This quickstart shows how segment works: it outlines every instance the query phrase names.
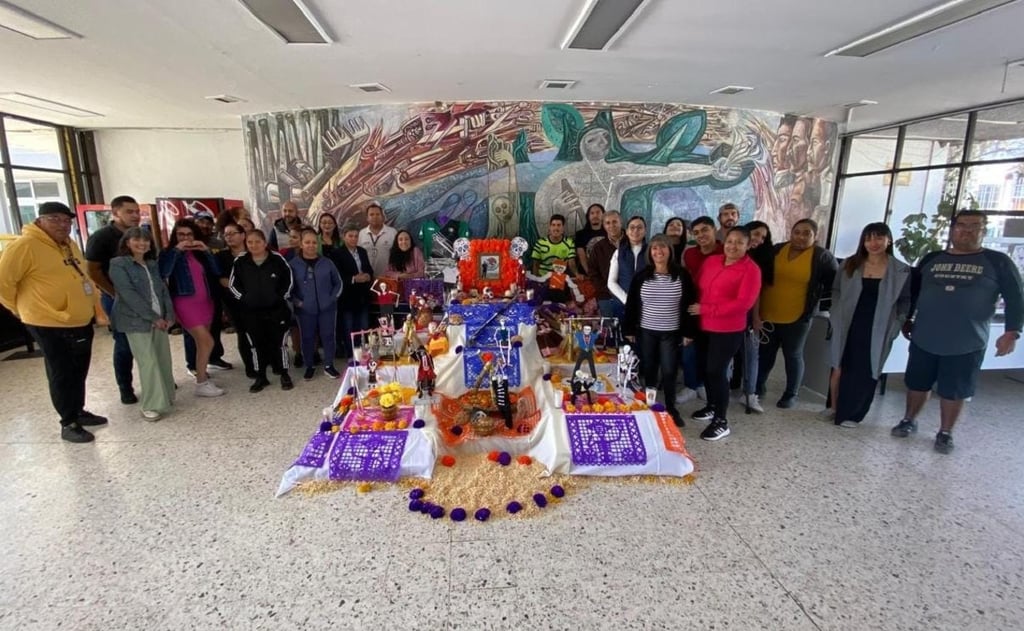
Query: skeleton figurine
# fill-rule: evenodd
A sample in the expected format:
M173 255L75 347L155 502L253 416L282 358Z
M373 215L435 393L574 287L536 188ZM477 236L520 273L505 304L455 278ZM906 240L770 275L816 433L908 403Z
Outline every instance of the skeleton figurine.
M578 373L583 361L587 361L589 365L591 376L596 380L597 376L594 358L595 345L597 337L590 325L583 325L582 330L575 333L575 340L577 348L577 359L574 368L574 373Z
M394 313L395 306L400 296L397 292L393 291L385 281L381 281L374 283L371 287L371 291L378 296L378 301L380 308L382 314L390 315Z
M366 336L365 348L368 355L371 359L376 359L380 357L380 335L375 331L370 331Z
M377 372L379 366L376 360L371 358L367 363L368 377L368 384L371 388L378 383Z
M380 344L382 352L394 356L396 352L395 339L395 332L393 316L388 312L378 318L380 337Z
M571 403L576 406L577 397L582 395L586 396L588 404L593 404L592 389L596 382L596 377L591 377L581 370L577 370L574 375L570 383L571 391Z
M508 318L503 315L498 318L499 326L495 333L494 341L502 357L504 365L511 365L512 337L512 333L508 326Z
M527 273L526 277L536 282L543 283L546 287L545 300L551 302L562 304L570 303L570 298L581 304L584 300L584 296L574 281L566 272L567 266L566 262L557 258L553 263L551 271L539 276Z
M630 345L626 344L621 347L618 354L617 365L617 386L624 396L627 387L637 393L640 389L638 381L638 372L639 360Z
M490 286L486 286L483 290L482 295L484 300L488 300L489 301L494 299L494 294L493 290Z
M409 353L410 355L420 345L416 333L415 321L411 313L403 324L403 330L402 347L399 354Z
M504 419L506 428L511 429L513 426L513 416L508 377L503 370L493 370L490 376L490 385L494 404L501 414Z
M425 391L428 397L433 397L435 385L436 376L433 359L429 352L421 346L412 352L411 358L418 363L417 372L417 390L416 397L423 398Z

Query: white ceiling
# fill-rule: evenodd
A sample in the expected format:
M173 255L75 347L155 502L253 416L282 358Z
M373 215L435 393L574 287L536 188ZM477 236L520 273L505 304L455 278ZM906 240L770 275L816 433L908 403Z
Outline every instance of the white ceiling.
M0 110L81 127L164 127L237 128L240 114L299 108L365 103L468 100L542 100L675 102L814 114L841 121L847 116L839 105L863 99L879 100L879 105L853 111L850 130L980 104L1024 96L1024 69L1012 69L1004 92L1004 62L1024 57L1024 0L864 59L821 56L825 52L935 5L938 0L772 0L719 0L715 2L653 0L611 51L566 51L558 47L585 0L306 0L338 42L329 46L287 46L248 13L238 0L14 0L16 4L84 36L80 40L35 41L0 28L0 92L17 91L105 114L99 118L74 118L0 102ZM579 80L570 91L539 91L536 83L546 78ZM348 88L348 84L378 81L392 88L390 94L368 95ZM732 96L712 96L707 93L726 84L753 85L757 90ZM205 96L225 93L240 96L249 102L227 105L204 100Z

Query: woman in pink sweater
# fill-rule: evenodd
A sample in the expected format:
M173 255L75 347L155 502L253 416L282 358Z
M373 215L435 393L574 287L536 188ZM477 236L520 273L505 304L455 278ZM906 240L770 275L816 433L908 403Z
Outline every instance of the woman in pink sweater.
M689 307L689 313L699 316L701 329L708 335L708 348L706 372L707 407L694 414L695 418L706 418L713 412L711 422L701 434L701 438L712 441L721 439L730 434L727 418L729 398L729 364L741 347L747 326L747 316L759 296L761 281L760 268L746 254L751 236L744 228L736 227L729 230L724 243L724 254L713 255L706 259L697 277L699 302Z

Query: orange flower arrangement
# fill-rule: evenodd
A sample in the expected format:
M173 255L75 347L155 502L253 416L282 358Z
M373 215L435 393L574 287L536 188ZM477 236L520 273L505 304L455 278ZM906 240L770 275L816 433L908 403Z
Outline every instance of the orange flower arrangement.
M520 262L512 257L510 251L511 241L503 239L476 239L470 241L470 253L468 258L459 260L458 267L461 281L465 290L475 289L481 291L486 287L490 287L496 295L500 296L516 282L519 274ZM491 255L500 257L500 278L488 280L479 277L479 261L481 255Z

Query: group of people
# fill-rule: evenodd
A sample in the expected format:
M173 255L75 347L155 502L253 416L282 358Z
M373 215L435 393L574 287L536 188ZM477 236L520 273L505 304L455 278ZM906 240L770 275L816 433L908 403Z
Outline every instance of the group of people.
M728 412L731 390L739 390L748 411L762 413L767 381L781 349L785 368L785 384L775 406L791 409L799 394L805 372L804 349L815 313L828 314L830 326L830 416L837 426L855 428L867 415L893 341L900 331L911 340L905 381L908 389L906 414L891 432L901 438L917 430L916 420L933 387L941 399L941 426L935 440L936 451L949 454L953 447L952 432L966 400L973 396L998 298L1005 303L1005 329L995 342L997 356L1013 352L1024 318L1020 273L1006 254L983 248L986 215L977 211L960 211L951 222L950 248L929 254L913 269L893 256L893 234L883 222L864 226L856 252L841 263L817 242L819 227L812 218L796 221L786 242L774 244L769 226L758 220L739 226L740 210L729 202L719 209L718 221L704 215L689 222L676 216L667 221L661 234L648 238L646 220L636 215L623 224L620 213L593 204L588 210L588 234L576 237L576 266L595 289L600 315L619 318L625 338L636 345L645 386L662 391L667 411L680 427L685 423L677 405L700 397L706 402L691 418L708 422L700 437L714 442L730 434ZM560 241L559 217L553 216L547 251ZM677 396L677 377L681 363L683 390Z
M856 252L841 264L817 242L819 227L811 218L795 222L786 242L775 244L768 225L757 220L741 226L738 207L722 205L717 218L669 219L661 233L648 238L646 220L636 215L623 224L620 214L595 204L587 210L588 225L572 239L564 234L565 218L551 216L548 237L537 242L531 255L533 274L546 278L555 290L586 283L602 316L619 319L624 337L636 346L646 387L662 390L667 411L679 426L685 424L677 405L702 397L706 403L691 418L708 422L700 437L714 441L731 434L727 415L732 390L740 390L747 409L760 413L768 377L781 349L787 378L776 406L793 407L803 382L805 345L815 313L830 312L831 406L837 426L854 427L866 417L891 344L901 331L912 340L906 374L907 408L892 434L901 438L917 430L917 418L933 387L941 398L941 426L934 447L945 454L953 449L952 432L967 399L973 396L998 297L1005 303L1005 330L995 342L997 355L1013 353L1024 317L1020 274L1007 255L983 248L986 215L965 210L952 217L950 247L927 255L913 270L893 256L893 235L884 223L864 227ZM234 368L223 359L222 324L232 325L253 393L270 385L267 368L279 376L282 390L293 389L287 345L294 333L295 364L312 380L320 348L324 373L338 379L334 358L351 356L350 334L366 331L375 278L414 279L424 275L424 258L409 232L386 226L383 208L373 203L366 210L366 227L339 226L329 214L321 217L316 228L301 223L295 203L285 202L268 235L256 228L244 209L178 220L170 230L168 245L158 255L151 233L140 225L139 205L129 196L112 200L112 221L90 237L84 255L71 237L74 214L65 204L48 201L0 260L0 302L21 319L43 352L52 402L60 417L62 439L77 443L94 440L87 428L108 422L84 408L97 301L109 315L114 338L114 373L124 405L140 404L143 418L156 421L172 409L176 392L168 335L177 326L185 333L186 366L196 381L195 396L212 397L224 394L209 372ZM142 391L141 402L133 386L133 363L138 365ZM680 364L684 389L676 394Z
M384 211L375 203L366 210L367 226L347 225L340 229L331 215L321 217L316 229L301 223L295 203L282 204L282 217L272 225L269 236L254 225L244 208L180 219L169 229L167 246L158 253L151 230L142 226L139 204L127 195L111 201L111 222L90 236L84 254L71 236L74 214L65 204L51 201L40 206L38 217L0 259L0 302L23 321L44 354L51 398L60 418L62 439L72 442L91 442L95 436L86 428L106 424L107 418L85 411L85 383L89 368L97 302L108 315L114 343L113 368L123 405L140 404L142 418L154 422L173 410L176 389L168 334L179 327L185 337L185 365L195 380L196 397L216 397L225 393L209 372L234 368L223 359L222 329L233 327L247 376L253 379L250 392L259 392L269 385L268 368L279 377L282 390L293 389L287 343L292 340L296 366L305 367L304 379L314 379L321 348L324 374L339 379L334 358L351 356L350 334L368 329L371 284L376 277L400 279L423 276L425 263L409 232L384 225ZM135 393L133 366L137 364L141 395ZM275 249L279 229L289 236Z

